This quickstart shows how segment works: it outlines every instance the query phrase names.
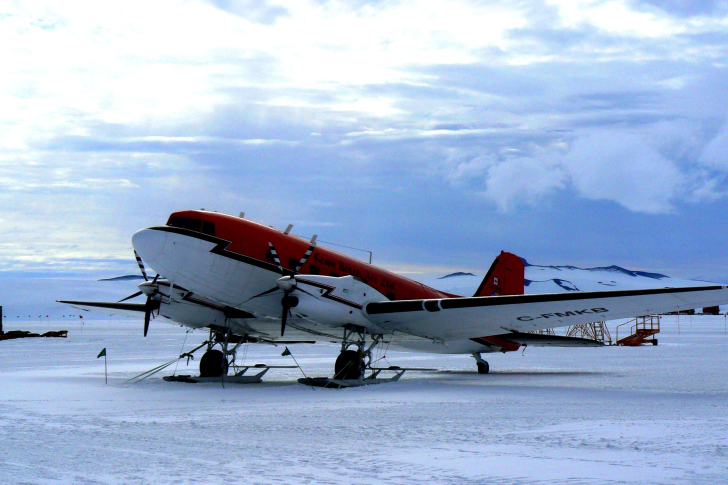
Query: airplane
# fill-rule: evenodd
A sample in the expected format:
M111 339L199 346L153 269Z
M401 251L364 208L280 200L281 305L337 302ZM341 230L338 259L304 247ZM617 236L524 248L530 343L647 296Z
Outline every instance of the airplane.
M255 342L274 343L293 337L299 341L339 341L342 348L334 364L334 379L361 382L367 369L372 369L372 350L383 343L411 351L472 355L481 374L489 373L489 364L480 356L485 352L513 352L524 346L582 347L603 345L592 340L540 334L531 332L563 326L724 304L728 302L728 287L720 285L528 295L523 294L523 261L515 255L501 252L473 296L452 295L317 244L315 235L309 240L290 234L291 224L283 231L247 219L212 211L190 210L171 213L166 225L144 228L133 235L132 242L144 275L142 260L164 278L142 283L139 291L147 296L147 302L128 309L145 314L145 336L154 311L178 323L194 328L209 327L211 337L200 364L200 376L219 376L226 372L231 353L227 343ZM125 303L65 302L78 307L120 309Z

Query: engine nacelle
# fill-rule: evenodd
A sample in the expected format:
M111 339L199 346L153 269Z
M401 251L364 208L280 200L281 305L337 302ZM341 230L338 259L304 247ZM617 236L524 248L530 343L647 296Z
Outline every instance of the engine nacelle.
M374 302L389 301L386 297L360 279L351 276L335 277L312 275L295 275L296 289L291 293L299 299L298 303L291 311L302 318L333 327L343 327L348 323L367 328L370 334L381 334L387 332L369 320L361 310L367 303Z

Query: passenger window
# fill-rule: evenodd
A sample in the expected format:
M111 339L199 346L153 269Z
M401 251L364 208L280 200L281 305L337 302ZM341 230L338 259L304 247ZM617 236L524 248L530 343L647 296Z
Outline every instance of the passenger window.
M320 274L320 270L318 266L310 265L309 268L309 274L314 275L318 275Z

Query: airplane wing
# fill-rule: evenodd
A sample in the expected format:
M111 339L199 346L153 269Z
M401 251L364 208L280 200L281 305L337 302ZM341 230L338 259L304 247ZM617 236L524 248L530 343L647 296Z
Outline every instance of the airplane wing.
M140 317L144 318L144 314L146 307L145 303L107 302L73 301L65 301L57 300L57 302L67 304L75 308L86 311L93 311L101 313L127 316L128 317Z
M387 329L431 339L444 341L515 332L525 332L570 325L659 313L663 313L728 303L728 286L715 286L650 289L506 296L502 296L373 302L365 305L365 312L370 320Z

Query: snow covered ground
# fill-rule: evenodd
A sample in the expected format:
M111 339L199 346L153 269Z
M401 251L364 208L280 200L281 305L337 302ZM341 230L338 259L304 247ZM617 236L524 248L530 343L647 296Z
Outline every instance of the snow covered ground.
M728 341L723 317L680 316L680 335L675 317L665 317L658 347L569 349L529 348L522 354L488 355L492 374L477 375L472 357L385 352L389 364L439 368L438 372L408 373L397 383L343 390L315 390L296 383L298 369L271 370L263 384L235 385L166 383L157 375L136 385L124 384L125 379L169 360L205 339L202 332L186 334L183 328L153 323L148 338L142 338L142 322L124 319L71 324L68 339L27 339L0 342L0 484L245 483L364 483L488 483L611 484L624 483L715 484L728 482ZM337 349L335 345L289 346L307 375L330 375ZM246 363L291 364L291 357L281 357L282 347L249 346ZM23 329L38 331L63 328L63 322L23 323ZM108 349L109 385L104 385L103 360L95 357L104 346ZM182 360L176 373L195 374L196 361L188 368ZM160 374L169 375L175 370L173 365Z

